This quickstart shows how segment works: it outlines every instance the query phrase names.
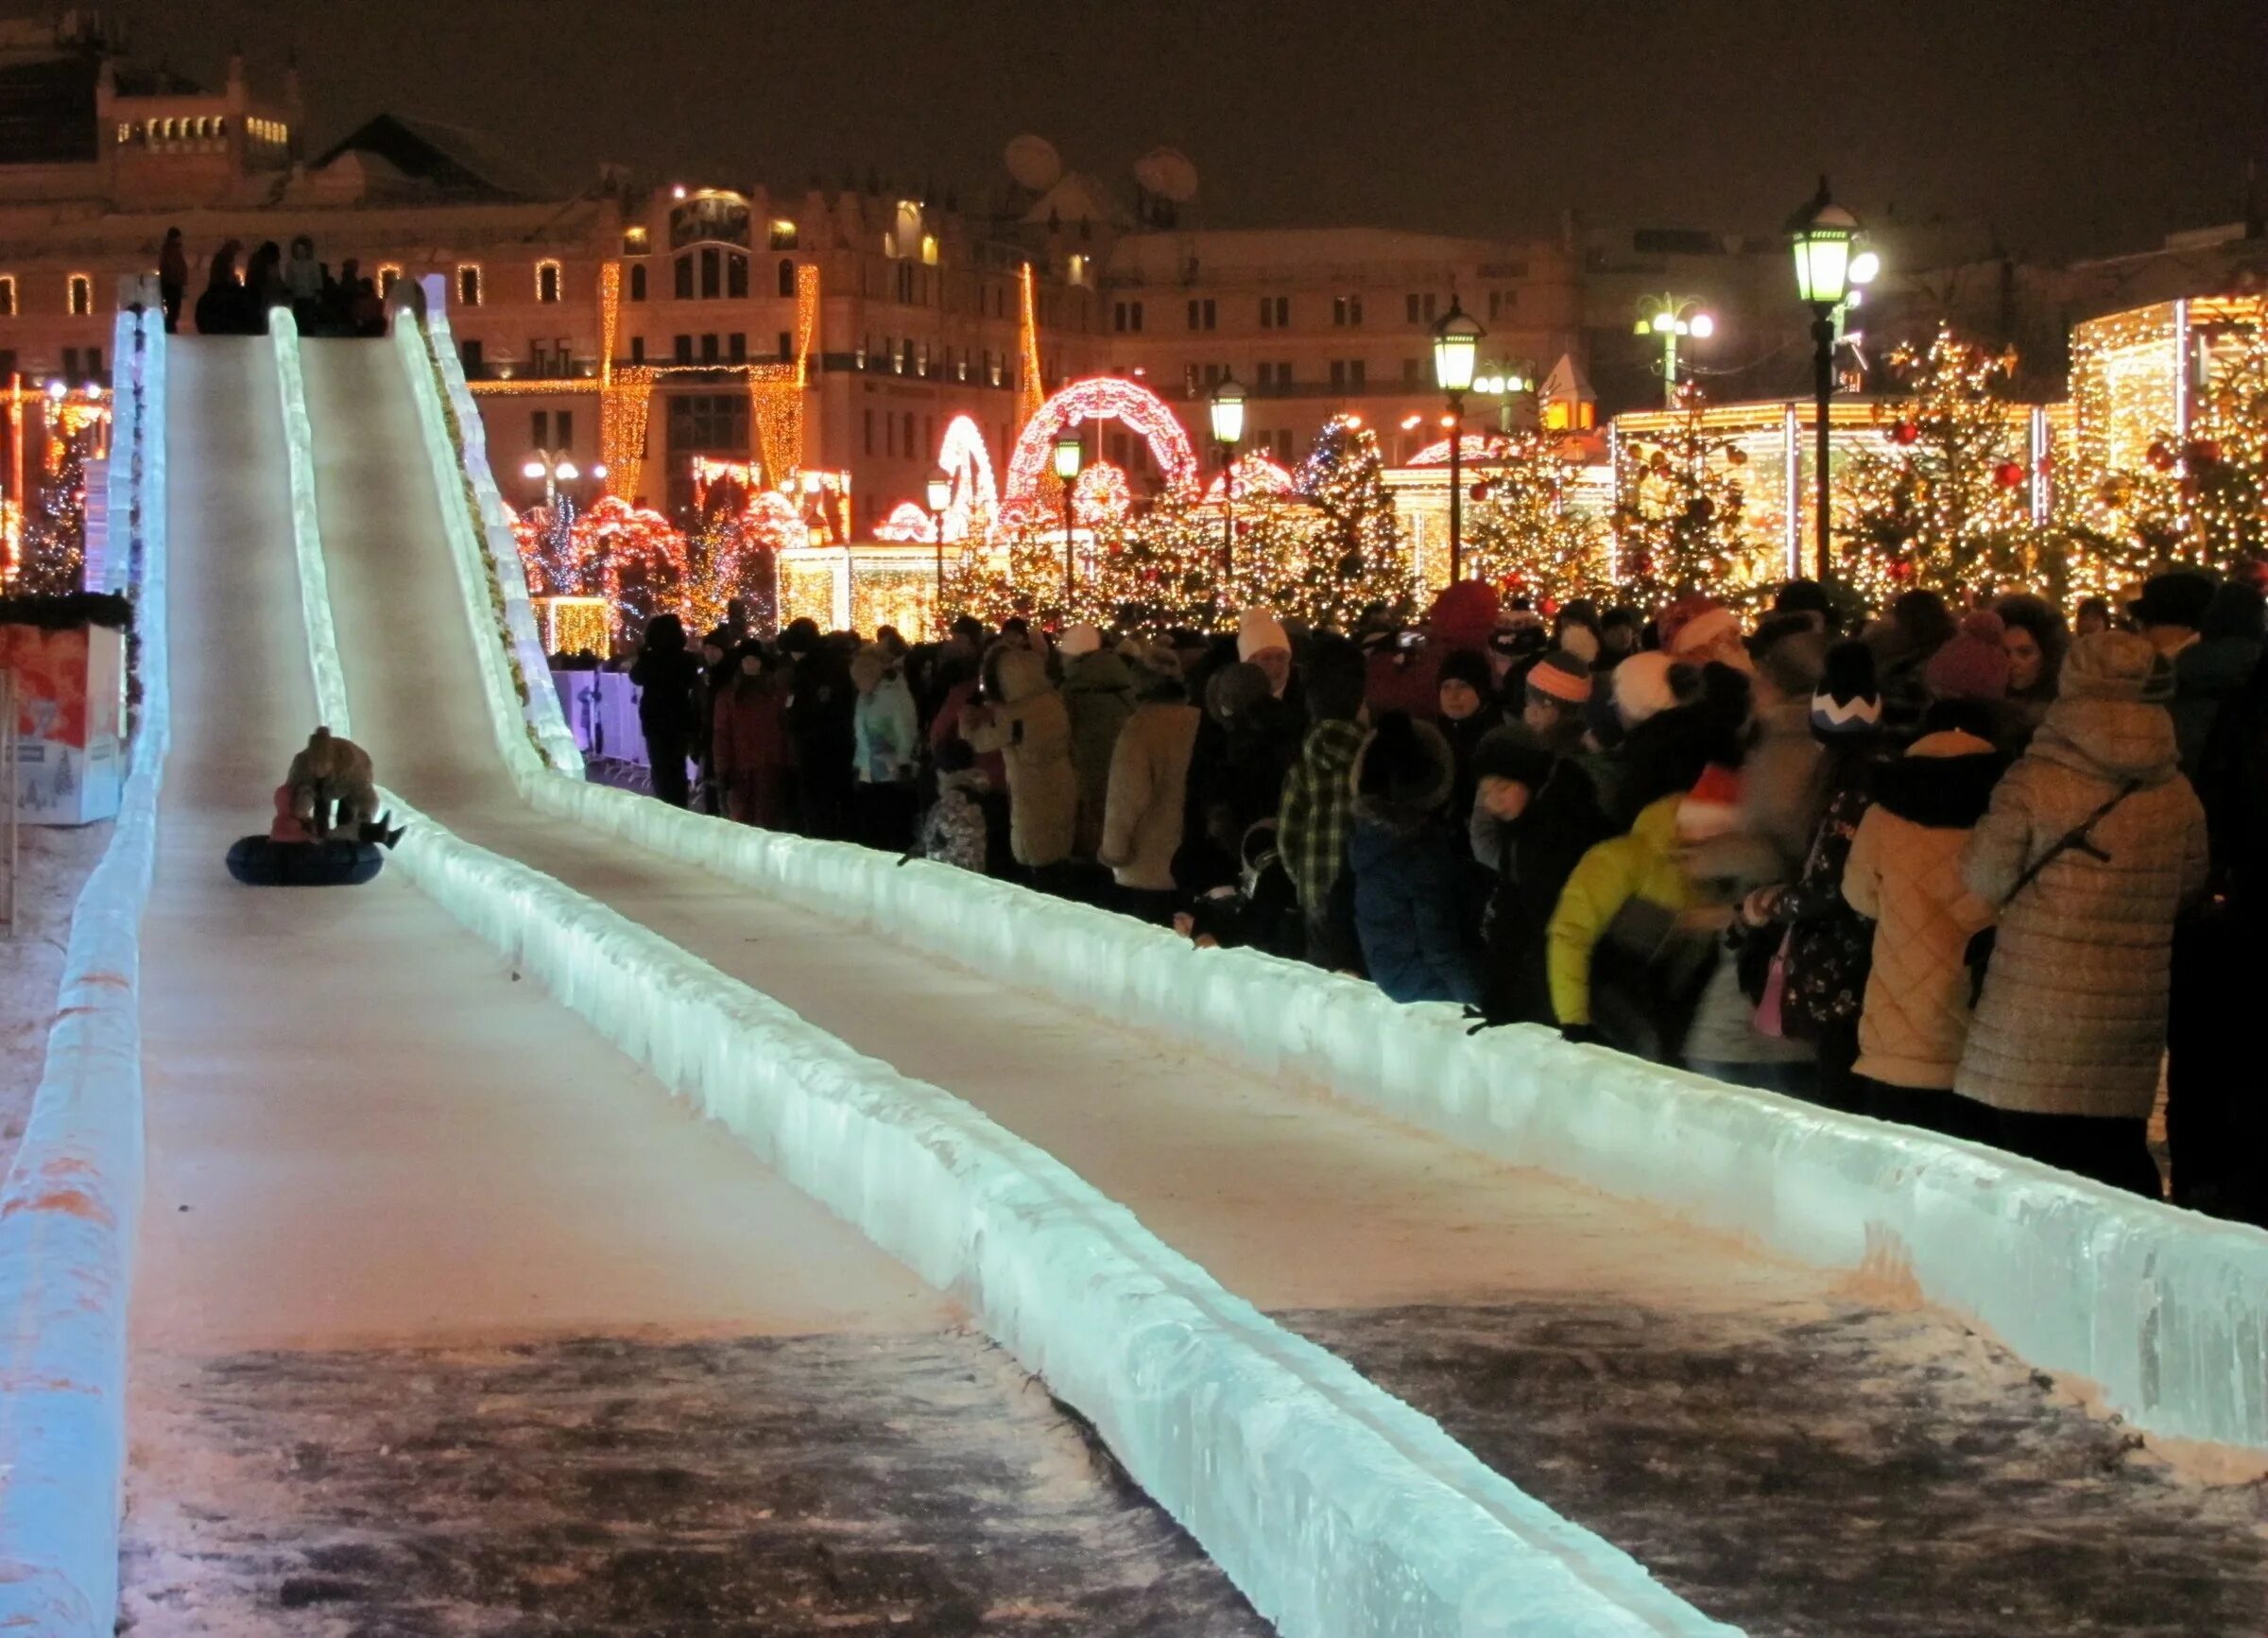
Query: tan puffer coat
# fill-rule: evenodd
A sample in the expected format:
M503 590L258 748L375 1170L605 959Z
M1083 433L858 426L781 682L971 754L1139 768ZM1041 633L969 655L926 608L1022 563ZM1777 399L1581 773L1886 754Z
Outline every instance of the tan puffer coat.
M1927 734L1878 776L1875 797L1853 839L1842 882L1843 895L1860 914L1875 922L1870 972L1860 1024L1856 1074L1900 1088L1944 1090L1952 1087L1970 1023L1970 979L1965 954L1970 937L1993 921L1993 908L1965 888L1959 860L1975 823L1984 811L2002 763L1991 743L1960 732Z
M2165 1041L2173 928L2176 914L2202 892L2208 871L2203 805L2177 768L2174 723L2164 707L2134 698L2071 698L2068 662L2066 696L2050 710L2027 754L2002 779L1963 853L1966 886L2002 911L1998 946L1954 1082L1955 1092L2003 1110L2102 1117L2146 1118L2153 1106ZM2067 849L2011 900L2022 871L2132 779L2141 785L2093 827L2092 843L2101 855Z
M1072 758L1070 720L1062 697L1048 681L1044 658L1029 650L1003 647L987 655L988 692L999 701L964 727L963 735L976 752L999 751L1004 757L1009 796L1011 853L1020 864L1035 869L1059 863L1072 853L1077 805L1077 784Z
M1140 704L1117 735L1108 771L1108 791L1098 855L1122 887L1155 891L1174 888L1173 859L1183 839L1187 780L1201 714L1194 705L1161 700Z

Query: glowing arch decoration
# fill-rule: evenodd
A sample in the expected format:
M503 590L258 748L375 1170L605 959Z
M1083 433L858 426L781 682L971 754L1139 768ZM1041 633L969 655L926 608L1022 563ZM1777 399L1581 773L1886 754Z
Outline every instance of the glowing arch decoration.
M1130 486L1123 470L1108 461L1098 461L1083 469L1074 487L1073 510L1075 522L1095 528L1124 519L1133 504Z
M911 501L902 501L894 508L886 520L874 530L877 541L931 544L936 543L936 532L930 515Z
M943 517L944 539L950 543L988 532L999 504L999 494L988 449L973 418L964 414L954 417L945 429L938 456L938 467L952 481L951 497Z
M1049 472L1054 441L1064 431L1089 420L1117 419L1146 440L1153 459L1171 491L1180 498L1194 497L1198 488L1197 464L1186 432L1161 399L1137 383L1114 377L1091 377L1069 385L1043 403L1022 428L1011 456L1005 491L1008 503L1031 501L1039 495L1041 480Z
M1488 461L1498 458L1500 450L1497 440L1467 434L1462 440L1460 462ZM1407 463L1412 466L1446 465L1450 458L1450 444L1448 439L1442 439L1421 450Z
M1256 452L1244 455L1232 466L1237 499L1286 498L1294 494L1296 487L1291 474L1272 459ZM1217 504L1223 497L1223 478L1217 474L1205 491L1205 501Z

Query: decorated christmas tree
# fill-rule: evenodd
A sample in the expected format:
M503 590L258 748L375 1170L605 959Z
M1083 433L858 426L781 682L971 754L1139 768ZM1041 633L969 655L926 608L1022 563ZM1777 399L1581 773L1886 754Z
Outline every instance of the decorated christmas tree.
M1483 478L1475 484L1463 518L1463 559L1468 575L1495 583L1503 595L1555 603L1601 591L1606 576L1606 531L1601 520L1569 509L1567 494L1569 469L1557 453L1557 440L1533 430L1492 439L1493 455Z
M1891 353L1889 367L1909 396L1881 409L1881 446L1860 452L1834 474L1853 515L1843 552L1843 572L1866 604L1878 608L1906 590L1920 588L1960 599L1990 590L2045 586L2059 567L2042 557L2049 543L2031 526L2025 448L2008 402L1997 393L2016 365L2014 353L1990 353L1942 327L1927 350L1903 347Z
M1413 567L1392 494L1383 479L1383 459L1376 434L1352 416L1338 414L1326 422L1305 460L1294 474L1295 492L1319 513L1320 536L1302 547L1297 568L1297 595L1281 598L1277 607L1297 610L1313 622L1347 629L1362 609L1371 603L1406 604L1415 596Z
M1683 417L1663 438L1625 440L1621 444L1617 504L1613 521L1617 545L1615 578L1618 595L1641 608L1652 609L1703 592L1732 602L1770 582L1772 565L1748 543L1741 526L1745 499L1741 474L1748 457L1734 440L1713 435L1705 424L1703 393L1690 382L1678 389Z
M26 595L60 595L80 590L85 567L85 461L94 431L91 424L73 425L65 421L55 436L51 463L23 528L21 560L11 590Z
M2168 517L2162 509L2156 520L2163 532L2179 540L2178 556L2224 572L2242 559L2268 559L2268 326L2254 326L2213 354L2208 379L2198 394L2187 440L2161 440L2153 449L2153 465L2178 474L2179 511ZM2177 464L2164 461L2168 452L2177 454Z

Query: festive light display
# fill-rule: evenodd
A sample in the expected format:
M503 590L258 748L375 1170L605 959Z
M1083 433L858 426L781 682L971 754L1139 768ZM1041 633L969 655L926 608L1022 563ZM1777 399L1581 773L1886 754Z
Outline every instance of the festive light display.
M911 501L902 501L895 506L888 518L873 531L878 541L904 543L936 543L937 532L935 522L927 511Z
M1616 535L1614 579L1623 596L1650 609L1703 591L1733 603L1755 596L1783 573L1779 553L1759 547L1743 530L1744 488L1737 475L1747 461L1735 438L1710 430L1704 418L1704 395L1690 380L1677 388L1682 412L1661 436L1646 440L1624 439L1617 441L1613 525Z
M530 602L539 622L539 630L546 655L590 654L603 658L610 654L614 621L612 610L602 596L532 596Z
M1007 505L1055 499L1061 491L1041 487L1053 481L1050 463L1054 442L1058 435L1087 420L1117 419L1144 440L1171 495L1180 499L1194 495L1197 483L1196 460L1185 431L1162 400L1140 384L1114 377L1092 377L1071 384L1038 406L1021 431L1009 462L1005 492Z
M1881 607L1906 589L1927 589L1961 600L1980 593L2051 584L2060 577L2060 550L2033 526L2025 413L1996 394L2017 364L2013 352L1991 353L1942 327L1928 348L1899 347L1889 355L1888 368L1909 395L1875 407L1880 437L1845 464L1835 476L1851 510L1841 555L1841 575L1870 607Z
M1083 469L1074 486L1073 515L1077 525L1090 528L1110 527L1124 521L1132 506L1131 489L1124 472L1108 461L1096 461Z
M2189 521L2187 554L2223 572L2245 559L2268 560L2268 323L2256 323L2209 354L2210 371L2195 396L2192 417L2179 450Z
M1018 426L1020 434L1040 411L1045 394L1038 336L1037 305L1034 272L1028 261L1021 266L1019 276L1019 346L1020 378L1017 384Z
M981 431L972 418L964 414L954 416L945 429L938 455L938 466L951 481L951 498L943 519L945 540L952 542L989 533L1000 503L991 459Z
M1408 543L1383 479L1383 460L1377 435L1354 416L1340 414L1327 422L1294 478L1296 493L1319 513L1318 537L1302 555L1298 595L1285 601L1310 617L1348 630L1364 607L1374 601L1401 606L1414 600L1417 591Z
M1240 457L1232 465L1233 495L1226 497L1240 503L1249 499L1290 496L1297 489L1292 474L1265 456L1252 452ZM1216 474L1205 490L1204 497L1208 504L1219 504L1225 499L1225 485L1228 474Z
M43 478L34 504L12 518L17 544L7 583L9 591L27 595L61 595L82 589L86 543L86 462L105 451L112 414L107 400L96 388L61 396L25 394L27 401L36 398L43 410L46 433L42 457ZM19 413L15 421L20 436L23 421Z
M1605 520L1569 506L1572 471L1559 453L1560 439L1532 430L1491 439L1486 463L1464 514L1464 559L1468 575L1495 583L1506 597L1521 596L1547 603L1600 592L1607 579Z
M1469 434L1462 436L1459 463L1483 462L1492 458L1496 444L1489 437ZM1407 464L1413 466L1446 465L1450 457L1450 442L1445 437L1427 446L1411 457Z

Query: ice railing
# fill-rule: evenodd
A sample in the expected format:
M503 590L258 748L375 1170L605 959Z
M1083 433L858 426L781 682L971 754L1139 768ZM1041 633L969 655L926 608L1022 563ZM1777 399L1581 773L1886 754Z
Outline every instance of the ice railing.
M152 876L158 800L170 732L164 540L166 343L154 279L124 289L112 353L117 364L112 438L112 567L105 583L135 595L142 699L115 829L76 905L55 1018L26 1130L0 1194L0 1629L55 1638L93 1638L112 1632L117 1609L119 1526L126 1457L126 1336L133 1247L144 1180L138 936Z
M547 875L462 841L390 790L385 801L410 830L393 863L458 920L776 1168L931 1283L964 1302L985 1330L1092 1422L1133 1476L1183 1525L1264 1614L1287 1633L1474 1637L1517 1631L1661 1638L1733 1633L1664 1590L1629 1556L1559 1516L1482 1464L1431 1421L1234 1296L1059 1163L950 1094L859 1054L778 1003ZM309 641L320 711L342 733L352 724L330 611L309 594ZM311 451L291 452L298 548L310 586L321 584L319 516L296 503ZM542 771L491 681L498 745L517 771ZM455 461L435 404L419 409L435 461ZM414 394L437 394L426 362L407 348L402 353ZM286 392L300 380L293 340L277 323ZM451 527L452 555L481 550L475 530ZM296 445L305 439L305 416L287 407L285 424ZM459 561L460 585L479 583L479 564Z
M954 961L978 974L1209 1050L1255 1074L1292 1076L1511 1164L1537 1165L1823 1267L1872 1270L1912 1283L1927 1300L1976 1319L2032 1363L2086 1379L2137 1425L2172 1436L2268 1449L2268 1233L2180 1212L1989 1149L1726 1085L1518 1026L1469 1037L1452 1009L1390 1003L1374 987L1248 951L1197 950L1167 932L941 866L729 824L613 789L553 776L513 758L524 795L538 808Z

